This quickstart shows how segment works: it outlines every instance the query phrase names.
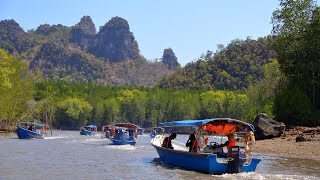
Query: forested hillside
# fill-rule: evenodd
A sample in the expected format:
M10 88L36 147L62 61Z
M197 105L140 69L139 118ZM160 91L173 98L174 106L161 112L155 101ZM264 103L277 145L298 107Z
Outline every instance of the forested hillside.
M256 39L234 40L225 47L221 44L216 52L208 51L196 61L188 64L184 67L180 66L174 52L171 48L164 49L162 58L158 61L147 61L139 52L138 44L130 30L127 21L118 17L113 18L102 27L98 34L90 17L85 17L72 28L61 25L40 25L37 29L26 32L13 20L4 20L0 22L0 49L0 75L0 129L12 128L17 121L26 120L47 121L53 122L54 127L75 128L90 123L100 126L117 122L129 122L145 127L157 126L158 122L186 119L198 119L220 117L235 118L250 122L260 113L266 113L271 117L290 125L320 126L320 64L320 9L313 0L299 1L283 0L280 4L281 8L273 12L273 28L272 35ZM112 46L123 49L123 51L111 50ZM48 102L46 110L44 104Z
M235 40L228 44L225 48L220 46L219 51L215 52L209 51L203 55L195 62L190 63L176 73L166 77L159 83L159 87L163 88L168 87L176 88L199 89L230 90L243 90L249 86L256 83L264 78L263 73L263 66L271 62L275 57L275 52L273 48L270 48L270 44L272 40L271 36L260 38L257 40L253 40L249 38L245 40Z

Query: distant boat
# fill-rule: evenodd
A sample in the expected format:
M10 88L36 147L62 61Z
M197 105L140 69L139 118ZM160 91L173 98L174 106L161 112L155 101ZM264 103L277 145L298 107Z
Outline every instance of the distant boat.
M104 138L110 139L111 137L111 126L109 125L105 125L107 126L102 126L101 136Z
M138 135L143 135L143 128L140 128L139 126L138 131Z
M153 129L152 127L150 134L150 138L153 138L157 135L163 135L164 133L164 128L160 127L154 127Z
M97 126L93 125L88 125L90 126L85 126L80 128L80 135L95 135L97 131Z
M44 137L45 132L45 128L43 124L36 123L32 122L18 122L17 125L16 133L17 133L19 139L43 139Z
M184 143L181 145L173 143L174 149L165 148L161 146L164 139L162 135L157 135L151 142L152 146L154 146L162 161L168 164L176 166L195 171L217 174L248 172L254 172L261 159L252 157L250 153L253 149L255 142L253 125L242 121L228 118L215 118L217 119L195 120L186 120L162 123L159 124L160 127L194 127L196 130L196 138L205 137L208 135L220 135L220 136L237 133L236 134L239 140L243 140L243 146L239 146L240 142L236 142L237 146L231 146L228 154L223 152L223 148L218 143L214 141L207 145L204 143L204 148L197 152L189 152Z
M114 145L124 145L126 144L135 145L137 141L136 141L138 137L138 126L133 124L127 123L119 123L112 126L111 135L112 136L111 141L112 141Z

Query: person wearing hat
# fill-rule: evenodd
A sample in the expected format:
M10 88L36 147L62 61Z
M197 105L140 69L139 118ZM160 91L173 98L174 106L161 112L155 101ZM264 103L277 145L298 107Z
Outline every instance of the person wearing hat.
M165 137L161 146L167 148L174 149L172 145L171 141L176 138L177 134L176 136L176 133L172 133L169 137Z

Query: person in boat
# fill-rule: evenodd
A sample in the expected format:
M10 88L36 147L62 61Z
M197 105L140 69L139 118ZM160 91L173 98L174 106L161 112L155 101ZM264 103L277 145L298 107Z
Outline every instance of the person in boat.
M225 147L226 146L228 150L228 154L230 152L230 148L233 146L236 146L236 140L234 138L234 134L230 134L226 137L228 137L228 141L227 141L223 144L220 145L220 147Z
M199 139L199 145L200 149L204 149L207 145L209 140L208 136L204 135L206 136L201 136Z
M190 134L189 138L186 144L186 147L189 147L189 152L198 152L200 149L198 141L196 138L195 134Z
M172 142L171 141L176 138L176 133L172 133L169 137L165 137L161 146L167 148L174 149L172 145Z
M28 129L28 130L32 131L33 127L31 124Z

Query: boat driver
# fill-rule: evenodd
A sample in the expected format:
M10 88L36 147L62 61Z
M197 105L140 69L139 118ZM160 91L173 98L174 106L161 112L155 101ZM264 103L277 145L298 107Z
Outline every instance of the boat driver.
M229 153L230 152L230 148L233 146L236 146L236 142L234 138L234 134L230 134L226 137L228 137L228 141L227 141L223 144L220 145L220 147L224 147L227 146L228 152Z

